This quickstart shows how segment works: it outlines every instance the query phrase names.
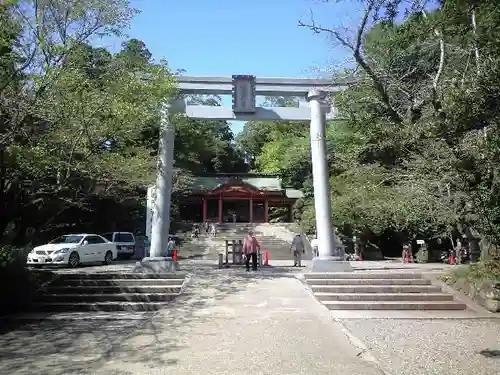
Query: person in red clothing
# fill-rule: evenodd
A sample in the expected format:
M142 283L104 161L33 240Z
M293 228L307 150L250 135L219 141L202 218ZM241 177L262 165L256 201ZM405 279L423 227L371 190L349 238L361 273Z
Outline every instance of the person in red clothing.
M247 236L245 237L243 247L243 251L245 255L245 259L246 271L250 271L250 259L252 262L252 270L257 271L257 253L260 249L260 246L252 231L249 231Z

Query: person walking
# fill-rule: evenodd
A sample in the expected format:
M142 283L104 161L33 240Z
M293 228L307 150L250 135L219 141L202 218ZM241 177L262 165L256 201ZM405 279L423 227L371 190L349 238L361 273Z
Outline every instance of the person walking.
M216 223L212 223L211 229L211 233L212 237L216 237L217 231Z
M173 257L174 250L176 246L175 240L171 237L169 237L169 240L167 244L167 257Z
M319 255L319 240L315 237L311 242L311 246L313 251L314 257L318 257Z
M245 255L245 259L246 271L249 272L250 270L250 259L252 262L252 270L255 271L257 270L257 251L260 251L260 245L254 235L252 231L249 231L247 236L245 237L243 247L243 251Z
M409 244L408 243L404 243L403 245L402 258L402 262L405 263L408 261L409 263L413 263L413 257L412 250Z
M455 260L456 264L461 264L463 255L463 247L461 242L460 239L457 239L455 249Z
M144 257L148 257L149 255L150 248L150 244L149 237L145 235L143 243L144 253Z
M192 229L192 238L198 239L199 238L200 230L199 225L198 223L194 223Z
M301 267L301 263L302 255L305 254L305 250L303 240L301 234L296 234L292 242L290 249L291 252L293 252L294 260L294 267L299 266L297 267Z

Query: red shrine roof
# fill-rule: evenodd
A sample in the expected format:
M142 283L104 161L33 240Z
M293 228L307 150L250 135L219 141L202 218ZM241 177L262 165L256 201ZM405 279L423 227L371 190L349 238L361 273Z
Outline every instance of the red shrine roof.
M249 195L257 196L274 195L280 195L292 199L298 199L303 197L303 193L299 190L290 188L286 188L282 186L281 178L277 176L250 174L218 174L209 176L195 176L190 184L192 193L195 194L201 194L212 195L222 193L227 193Z

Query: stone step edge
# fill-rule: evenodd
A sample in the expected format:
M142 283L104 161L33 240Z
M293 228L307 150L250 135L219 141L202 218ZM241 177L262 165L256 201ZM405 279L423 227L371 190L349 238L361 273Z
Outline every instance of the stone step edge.
M71 286L63 285L52 285L45 288L48 291L56 289L59 290L71 290L76 291L88 289L95 290L95 289L112 288L120 289L120 290L129 288L133 289L134 288L141 288L164 289L180 289L184 286L180 284L164 285L144 285L140 284L138 285L127 286L113 285L76 285Z
M166 273L162 274L146 273L118 272L120 271L112 272L79 272L75 273L63 272L57 272L57 271L53 273L61 279L72 280L88 279L92 279L96 280L110 278L108 279L127 280L136 280L134 279L143 280L152 280L150 279L159 280L182 280L189 275L186 273Z
M338 293L340 294L345 292L341 292L342 289L347 290L370 290L370 292L346 292L348 293L380 293L378 290L382 288L383 289L387 289L396 291L393 293L422 293L434 291L435 292L442 291L442 289L435 285L311 285L310 288L315 293L319 293L313 290L320 288L325 291L324 293ZM405 292L399 292L400 289L405 289ZM425 291L421 290L424 289ZM386 293L388 292L381 292Z
M371 278L367 276L372 276L377 279L391 278L398 279L422 279L423 277L422 273L408 272L399 272L377 271L360 271L354 270L351 272L319 273L305 273L304 278L308 280L311 279L354 279L358 278L369 279Z
M138 311L134 312L114 311L102 311L98 312L86 311L71 311L69 312L56 312L58 313L36 312L27 313L20 315L0 316L0 321L14 321L37 322L49 320L56 321L94 321L98 320L107 321L123 321L150 320L154 313L150 311Z
M412 288L416 289L421 288L439 288L438 286L431 283L432 284L423 284L425 285L417 284L404 284L400 285L396 284L381 284L376 285L370 284L315 284L308 284L309 288L314 288L316 287L321 288L370 288L374 289L379 288Z
M51 306L58 307L67 306L76 307L80 306L84 307L89 306L114 306L118 305L125 306L141 306L145 305L162 306L166 306L170 301L154 301L150 302L134 301L98 301L94 302L38 302L34 303L34 306L45 306L49 307Z
M63 298L67 298L74 297L78 298L83 297L91 297L95 298L102 297L107 297L111 296L116 297L138 297L161 296L180 296L182 292L177 292L153 293L89 293L68 294L62 293L47 293L43 294L43 297L53 297L57 296Z
M112 284L113 283L119 284L120 283L143 283L154 282L156 283L167 280L171 281L174 280L178 283L169 282L171 283L165 283L165 285L174 285L179 284L179 285L183 284L185 279L165 279L151 278L153 279L139 278L136 279L132 278L122 278L124 279L115 278L107 279L103 278L99 278L93 279L89 278L75 279L57 280L59 282L64 282L66 281L71 283L76 282L90 282L88 283L104 282Z
M444 297L449 298L448 302L453 300L453 295L447 293L441 292L430 293L426 292L416 293L379 293L340 293L318 292L314 292L314 296L321 300L321 297L332 296L340 296L347 297L345 296L368 297L379 296L383 297L396 296L401 298L405 297L410 298L417 296L428 297L430 298L435 297ZM377 302L372 300L366 300L360 299L359 302L364 301ZM435 300L430 300L430 302L438 302ZM393 302L402 301L406 301L404 300L398 300ZM331 300L331 302L335 302L337 300ZM387 300L388 303L392 300ZM426 302L425 299L421 301ZM409 301L414 301L410 299ZM352 301L355 302L356 300Z
M371 305L376 306L384 306L386 307L402 305L405 306L416 306L414 307L423 306L451 306L456 307L460 306L466 309L467 305L463 303L454 300L452 301L321 301L321 303L328 307L337 306L361 306L366 307Z
M411 282L426 283L424 284L412 284L415 285L429 285L432 281L423 278L419 279L414 279L392 278L377 278L373 279L367 278L339 278L337 279L305 279L309 285L325 285L323 284L312 284L315 283L320 283L328 281L340 281L345 282L362 281L367 283L369 282L373 283L370 285L377 285L376 282L395 282L389 285L412 285L410 284L394 284L397 282ZM388 284L377 284L381 286ZM347 284L337 284L340 285L349 285ZM359 284L352 284L355 285L361 285Z

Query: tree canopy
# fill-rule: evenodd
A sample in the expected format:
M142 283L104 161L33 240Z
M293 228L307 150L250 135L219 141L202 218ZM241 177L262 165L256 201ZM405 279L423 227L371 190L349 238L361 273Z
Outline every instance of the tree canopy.
M333 78L349 78L356 82L334 99L342 118L328 123L327 139L334 224L344 235L359 231L380 237L395 232L403 242L420 237L453 239L463 234L473 240L479 236L496 246L500 241L500 152L499 103L500 69L500 5L493 1L454 0L434 2L430 8L427 2L392 0L362 0L365 11L353 29L331 29L312 20L298 24L317 33L324 33L351 54L353 65L335 72ZM176 74L160 56L154 56L141 39L124 39L124 31L136 13L125 0L84 0L39 2L31 0L10 0L0 3L0 230L2 243L26 242L25 231L29 226L50 234L70 228L109 230L110 223L132 231L143 227L145 190L154 180L162 104L176 96ZM174 191L181 192L192 173L251 171L282 175L283 184L304 190L305 198L296 203L295 216L307 229L314 230L314 212L308 123L248 122L235 140L226 121L200 121L176 116ZM120 38L122 49L115 53L98 45L102 37ZM218 106L222 101L216 96L192 96L190 102ZM265 105L296 106L299 99L267 98Z
M333 78L349 78L357 82L334 99L342 119L328 123L327 136L334 224L342 233L356 230L382 235L388 232L400 234L401 242L420 238L452 238L465 233L472 241L475 231L488 238L484 243L499 244L500 217L498 168L499 112L498 108L500 55L497 41L500 36L500 4L493 1L441 1L431 9L424 2L382 1L366 0L361 2L366 9L359 23L350 30L329 28L315 22L314 18L298 24L316 33L326 34L338 45L346 49L352 56L353 68L336 72ZM309 137L306 125L292 126L285 131L277 123L248 123L237 142L249 155L256 171L283 174L287 183L304 189L307 197L296 205L296 215L307 229L315 226L311 190L311 170L309 158Z
M0 243L25 243L27 227L38 229L37 238L50 237L59 231L78 230L111 230L115 224L124 230L138 230L144 227L145 188L154 182L160 118L162 105L176 95L176 80L166 61L153 56L143 41L136 39L123 40L121 51L114 53L98 45L102 37L122 38L130 20L137 12L124 0L85 0L44 2L29 0L10 0L0 3ZM176 125L175 162L177 183L193 172L246 171L244 159L236 149L228 123L224 121L195 121L184 118L175 118ZM217 98L194 98L208 105L220 105Z

